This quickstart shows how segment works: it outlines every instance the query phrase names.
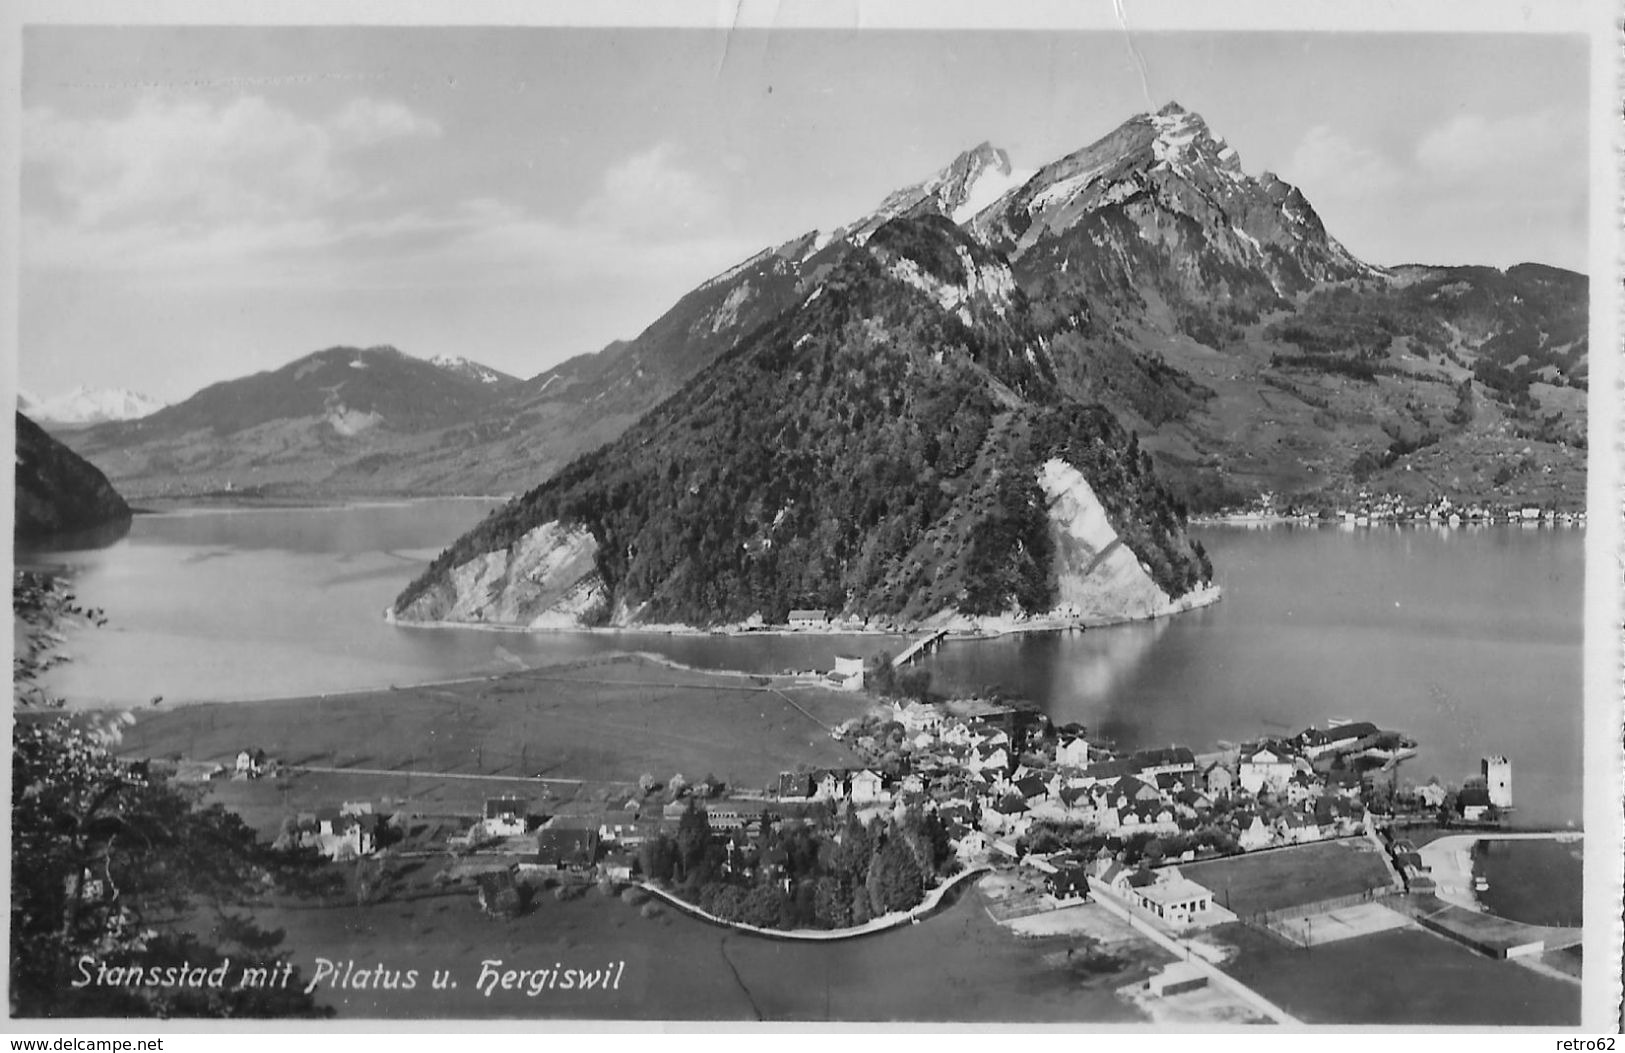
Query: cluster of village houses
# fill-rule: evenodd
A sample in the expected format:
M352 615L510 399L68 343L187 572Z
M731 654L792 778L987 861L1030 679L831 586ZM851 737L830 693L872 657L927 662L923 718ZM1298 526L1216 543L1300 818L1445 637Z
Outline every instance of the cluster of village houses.
M1393 493L1372 493L1362 489L1351 507L1335 509L1333 516L1342 522L1361 526L1373 523L1428 523L1455 526L1470 524L1585 525L1586 513L1583 509L1560 511L1550 505L1494 505L1483 503L1458 504L1445 495L1421 502ZM1264 492L1242 509L1233 509L1223 514L1230 517L1292 518L1310 521L1323 517L1319 508L1281 502L1274 493ZM1552 474L1552 466L1545 466L1544 474Z
M714 837L733 847L752 843L765 826L851 807L861 814L884 814L900 806L916 806L939 817L962 864L1022 860L1042 873L1049 892L1059 901L1080 897L1096 886L1173 925L1201 924L1214 913L1212 893L1180 875L1177 865L1127 866L1113 852L1024 854L1022 840L1038 822L1101 834L1115 843L1141 833L1161 837L1214 829L1229 835L1228 849L1245 851L1364 833L1368 822L1360 775L1338 763L1393 738L1367 722L1351 723L1201 756L1180 745L1117 755L1089 741L1075 724L1055 730L1040 713L986 704L972 715L952 716L944 706L912 702L837 729L837 734L876 761L869 767L786 772L764 793L742 793L708 777L672 801L636 792L578 814L559 814L537 823L526 798L506 796L486 800L481 817L451 846L506 857L523 867L624 880L636 877L638 848L659 833L674 834L692 795L705 807ZM367 855L378 849L380 817L366 804L348 803L297 817L288 836L337 860ZM1190 849L1160 861L1175 865L1198 855Z

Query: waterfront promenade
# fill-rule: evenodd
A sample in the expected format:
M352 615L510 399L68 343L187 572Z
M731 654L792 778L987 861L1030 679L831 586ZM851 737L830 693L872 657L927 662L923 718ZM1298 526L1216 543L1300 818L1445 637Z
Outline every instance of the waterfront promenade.
M826 942L849 939L875 934L909 924L915 924L933 913L949 891L973 876L978 876L991 870L985 863L962 870L928 892L921 903L909 911L891 913L871 920L863 925L834 930L806 929L785 930L764 928L741 922L730 921L716 916L662 888L647 882L638 883L639 887L690 916L721 926L772 939L817 942Z

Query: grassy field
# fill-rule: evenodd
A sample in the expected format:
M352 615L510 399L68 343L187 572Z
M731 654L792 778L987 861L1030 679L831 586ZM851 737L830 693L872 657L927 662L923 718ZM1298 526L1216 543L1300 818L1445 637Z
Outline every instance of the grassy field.
M783 769L858 764L857 755L829 737L826 727L863 711L871 703L864 697L810 687L773 686L787 681L685 670L633 655L607 658L458 683L289 700L200 705L139 712L120 749L127 756L218 761L230 766L239 749L258 747L287 765L340 769L245 785L214 783L219 794L251 811L390 794L423 803L471 801L503 791L572 796L573 786L534 782L535 777L590 781L589 793L612 784L632 784L645 772L663 782L678 772L693 782L711 773L737 787L761 790ZM425 778L422 773L499 776L505 781ZM350 768L402 774L363 776Z
M1580 985L1537 974L1515 963L1488 959L1439 936L1417 930L1396 930L1306 949L1290 948L1268 935L1234 924L1213 931L1214 938L1237 948L1237 956L1224 966L1226 971L1309 1024L1470 1025L1574 1025L1580 1020Z
M1215 892L1215 901L1242 916L1265 910L1276 910L1351 895L1390 884L1389 874L1377 849L1363 837L1295 846L1181 866L1180 873Z

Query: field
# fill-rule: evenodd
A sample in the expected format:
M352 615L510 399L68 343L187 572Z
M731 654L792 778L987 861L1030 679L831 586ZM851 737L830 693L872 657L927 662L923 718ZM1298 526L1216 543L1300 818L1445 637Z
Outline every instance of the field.
M787 680L689 671L635 655L610 657L465 682L301 699L187 706L165 711L139 711L119 750L127 756L215 761L231 766L239 748L260 748L287 766L322 769L249 784L215 782L219 798L263 826L263 812L384 794L425 804L471 802L500 792L576 797L575 779L589 782L587 793L605 792L613 784L633 784L646 772L662 783L678 772L694 782L710 773L739 788L761 790L783 770L805 765L843 766L861 763L851 750L830 738L826 727L865 710L867 697L793 685ZM447 774L479 778L435 778Z
M1580 985L1540 974L1515 963L1488 959L1442 937L1414 929L1389 931L1304 949L1289 947L1267 934L1234 923L1214 931L1214 937L1237 948L1237 955L1223 966L1227 972L1309 1024L1470 1025L1556 1025L1577 1023L1580 1015Z
M1389 885L1390 877L1378 850L1365 837L1307 844L1180 866L1181 873L1214 892L1216 902L1243 917L1261 911L1273 911L1351 895Z

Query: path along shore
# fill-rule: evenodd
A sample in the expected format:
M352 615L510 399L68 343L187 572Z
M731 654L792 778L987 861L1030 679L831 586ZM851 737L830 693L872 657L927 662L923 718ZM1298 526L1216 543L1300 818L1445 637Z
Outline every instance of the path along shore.
M726 920L716 916L658 886L646 882L638 886L685 913L717 925L768 938L795 941L827 942L861 937L916 923L935 912L947 892L974 876L978 876L991 870L987 864L978 864L954 875L928 892L921 904L906 912L895 912L871 920L863 925L833 930L802 929L794 930L767 929L745 923Z

